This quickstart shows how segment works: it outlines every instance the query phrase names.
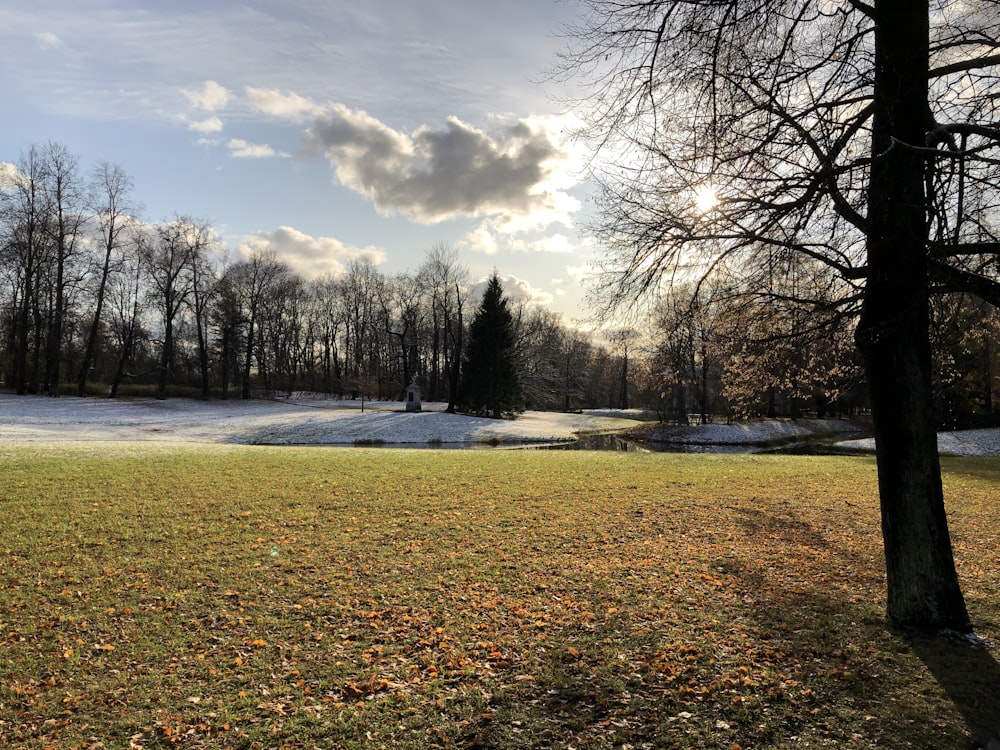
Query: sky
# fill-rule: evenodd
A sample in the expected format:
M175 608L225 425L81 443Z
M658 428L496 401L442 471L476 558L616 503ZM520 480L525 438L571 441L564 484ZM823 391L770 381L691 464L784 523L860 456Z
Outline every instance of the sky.
M7 2L0 11L0 162L14 162L32 145L52 141L66 146L86 169L102 160L120 166L132 179L145 221L166 221L178 215L209 222L235 257L253 247L270 248L304 276L340 271L354 258L371 258L386 275L416 271L434 245L455 247L474 282L497 270L510 297L538 303L571 321L589 318L581 284L597 252L585 229L590 205L583 150L569 136L574 122L548 72L557 64L566 28L581 10L570 0L244 0L34 0L29 3Z

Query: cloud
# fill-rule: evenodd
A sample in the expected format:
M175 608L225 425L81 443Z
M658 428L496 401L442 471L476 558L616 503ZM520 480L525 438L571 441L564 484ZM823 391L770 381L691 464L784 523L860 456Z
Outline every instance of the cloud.
M204 120L191 122L187 125L189 130L201 133L214 133L222 131L224 126L221 120L215 115Z
M22 175L14 163L0 161L0 188L7 188L12 187L17 184L18 180Z
M38 42L40 47L44 50L56 49L62 47L62 41L59 36L51 32L40 32L33 35Z
M534 287L527 281L513 275L499 276L503 293L511 307L516 307L520 304L535 305L550 305L554 300L554 295L550 293ZM483 278L471 287L469 291L469 298L477 301L481 300L487 286L489 279Z
M569 224L571 215L581 204L563 191L573 182L565 176L573 154L561 144L555 133L539 122L525 119L500 125L486 132L451 116L443 129L419 128L410 135L400 133L362 111L355 111L338 104L305 134L308 147L319 150L330 162L339 183L371 199L379 211L388 214L397 212L417 222L430 224L457 218L493 216L500 231L521 231L558 222Z
M245 92L251 108L260 112L284 119L296 121L303 121L320 115L324 112L324 108L312 101L295 93L283 93L277 89L267 89L246 87Z
M575 240L563 233L515 233L510 230L510 225L501 218L488 218L460 240L459 245L472 251L490 255L494 255L502 251L513 253L536 254L584 254L591 251L588 241L577 239Z
M586 285L593 277L598 276L600 272L598 268L592 264L588 263L580 266L566 266L567 275L578 285Z
M531 305L551 305L554 300L554 295L550 293L534 287L527 281L514 276L504 276L501 282L509 300L514 304L521 302Z
M211 111L215 111L226 106L230 99L230 94L224 87L215 81L204 81L202 88L195 90L181 89L182 93L195 108Z
M386 255L384 251L372 246L361 248L349 246L332 237L313 237L289 226L282 226L270 232L258 232L244 239L239 248L241 255L248 256L252 247L263 247L274 251L276 255L305 277L310 278L326 273L336 276L344 272L344 263L353 260L367 259L377 265L384 262Z
M462 239L460 244L473 250L488 255L495 255L500 251L496 235L491 229L488 221L484 221L476 229L469 233Z
M235 158L262 158L283 157L287 158L289 154L283 152L279 152L269 145L263 144L254 144L242 139L230 139L227 144L231 154Z

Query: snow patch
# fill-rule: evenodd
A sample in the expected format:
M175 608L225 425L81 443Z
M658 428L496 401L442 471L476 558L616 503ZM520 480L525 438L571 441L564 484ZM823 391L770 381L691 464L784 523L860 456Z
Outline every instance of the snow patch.
M569 413L528 411L515 420L495 420L445 413L445 404L424 402L422 412L406 412L402 403L331 399L302 394L290 399L206 401L182 399L113 399L0 395L0 442L160 442L216 444L352 445L357 443L471 445L481 443L570 442L580 433L624 430L652 420L650 414L641 410L600 409ZM846 423L840 420L770 420L751 423L697 425L688 427L658 427L654 434L657 441L694 445L741 446L843 433ZM939 434L939 449L943 455L970 456L1000 456L1000 429L955 431ZM859 451L874 451L874 440L847 437L835 445Z
M488 442L548 442L573 441L579 432L622 430L639 424L644 413L596 410L570 414L528 411L515 420L495 420L445 413L445 404L424 403L422 412L406 412L402 403L308 398L217 401L134 399L55 398L0 394L0 442L84 442L137 441L294 445L350 445L362 442L396 444L474 444Z

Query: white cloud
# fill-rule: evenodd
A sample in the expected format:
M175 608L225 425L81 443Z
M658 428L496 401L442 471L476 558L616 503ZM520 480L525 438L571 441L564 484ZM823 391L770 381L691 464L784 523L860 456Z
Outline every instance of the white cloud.
M224 126L220 118L213 116L204 120L191 122L188 125L188 130L203 133L214 133L222 131Z
M572 242L572 240L565 235L560 233L556 233L531 243L525 248L532 251L538 251L562 254L578 252L579 247Z
M498 253L499 248L495 234L491 230L488 222L484 221L474 230L466 235L462 240L460 244L474 251L489 255L494 255Z
M473 251L493 256L502 250L516 253L537 254L543 253L560 254L584 253L588 251L587 243L575 242L563 233L543 234L535 234L529 237L511 231L509 222L504 221L503 217L485 219L478 227L464 236L459 244Z
M434 223L457 218L494 216L496 230L506 232L540 228L555 222L570 224L570 215L580 209L580 203L563 191L574 184L568 169L575 157L553 132L534 121L523 119L484 131L451 116L443 129L434 130L425 125L409 135L396 131L366 113L338 105L305 134L307 143L328 157L338 182L371 199L382 213L398 212L419 223Z
M194 108L210 111L215 111L226 106L230 99L230 94L227 89L215 81L204 81L202 88L194 90L180 89Z
M34 35L40 46L43 50L48 50L60 48L62 45L62 41L59 36L51 32L39 32Z
M514 276L505 276L501 281L508 298L514 303L522 301L528 304L537 305L551 305L554 300L554 295L550 293L532 286L529 282Z
M580 266L566 266L567 275L578 285L584 285L593 277L599 274L599 270L592 264L588 263Z
M357 259L367 259L376 265L384 262L386 255L384 251L372 246L362 248L352 247L334 238L328 237L313 237L289 226L282 226L270 232L259 232L245 238L238 251L243 255L248 256L251 247L263 247L274 251L277 256L302 275L309 278L326 273L340 275L344 270L344 263Z
M7 162L0 162L0 188L5 188L15 186L20 175L18 168L13 163Z
M520 304L549 306L554 300L554 295L550 293L532 286L528 281L512 275L499 276L499 278L503 293L511 307L515 307ZM471 300L481 300L489 280L488 278L483 278L471 287L469 294Z
M287 153L277 151L269 145L263 144L254 144L242 139L230 139L227 144L231 154L235 158L258 158L289 157Z
M246 87L245 92L251 108L260 112L284 119L296 121L302 121L318 116L324 112L324 108L312 101L295 93L284 93L277 89L269 89Z

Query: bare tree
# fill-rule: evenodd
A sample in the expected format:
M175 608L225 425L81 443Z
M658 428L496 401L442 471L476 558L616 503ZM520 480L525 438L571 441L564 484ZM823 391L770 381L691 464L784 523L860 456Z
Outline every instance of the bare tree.
M151 257L151 252L145 246L153 240L143 226L133 225L130 229L128 243L135 251L124 254L117 272L108 278L107 294L110 337L115 358L115 369L112 377L108 395L112 398L117 396L124 378L130 374L125 369L130 365L134 365L139 358L139 352L146 342L146 333L142 324L143 283L146 273L143 265L144 259Z
M431 324L431 344L429 382L429 400L440 400L446 392L448 399L447 411L454 412L463 350L464 321L463 316L468 280L468 268L459 264L458 251L448 244L438 244L428 250L424 262L418 271L418 277L429 300Z
M190 268L193 256L198 246L198 227L189 219L179 217L155 227L155 236L152 241L142 245L146 254L142 264L147 276L150 294L158 307L162 329L162 334L156 393L157 398L165 398L167 385L175 376L175 325L181 310L188 301L192 287Z
M248 259L229 268L225 274L226 298L231 297L238 305L232 323L243 328L242 343L241 399L250 399L252 395L252 377L255 363L257 372L266 380L268 371L268 348L264 345L263 328L268 306L268 296L278 295L282 279L290 275L290 268L269 249L255 247L251 249Z
M400 274L388 280L381 303L383 316L387 334L397 340L399 348L399 368L400 378L397 384L398 398L405 399L407 387L415 376L419 374L418 349L417 339L423 320L424 311L421 303L420 284L416 275Z
M337 387L343 393L342 380L342 369L339 354L339 338L345 314L340 293L341 280L325 274L311 283L312 293L312 313L317 331L318 359L322 384L325 391L329 393Z
M210 394L210 366L211 356L209 338L209 315L217 290L218 280L209 255L213 242L212 229L205 223L197 224L191 223L186 237L190 250L189 265L190 287L189 307L194 319L197 348L197 357L199 377L199 389L202 398L207 399Z
M603 149L603 218L597 231L610 251L602 300L610 307L729 260L733 267L758 268L763 260L790 254L805 255L836 271L841 282L838 303L841 312L860 313L856 339L864 358L875 426L890 621L905 627L971 629L957 578L944 507L932 404L928 309L930 294L963 290L1000 303L993 259L1000 244L991 222L998 204L996 160L1000 17L992 0L980 14L959 0L929 3L916 0L847 0L656 0L640 3L580 0L587 11L565 60L565 69L591 83L586 103L590 134Z
M124 254L133 246L129 241L133 235L128 232L134 221L137 208L130 202L131 180L120 167L102 161L95 170L93 187L93 210L97 233L98 254L93 275L95 287L91 321L87 331L83 354L77 378L77 391L79 396L85 396L88 374L95 359L109 279L113 272L120 270Z
M33 310L37 308L37 298L40 271L45 257L51 216L45 184L48 178L48 164L39 147L33 145L19 159L10 182L0 194L4 232L5 255L11 268L14 280L13 309L13 349L12 378L15 390L20 396L37 390L39 353L37 345L31 358L32 339L40 340L40 333L34 323Z
M346 375L350 381L352 397L372 395L373 385L378 382L381 364L379 338L383 336L385 326L379 326L379 302L383 295L385 278L369 259L355 259L350 262L341 282L340 291L343 299L345 314L345 342L344 351Z
M85 209L85 191L79 175L78 160L64 145L50 142L43 149L43 157L47 163L45 187L48 194L48 205L51 216L48 226L50 234L49 245L50 288L51 292L47 336L45 378L46 390L50 396L60 396L61 368L68 300L68 285L80 279L71 276L71 266L79 252L79 243L86 218Z

